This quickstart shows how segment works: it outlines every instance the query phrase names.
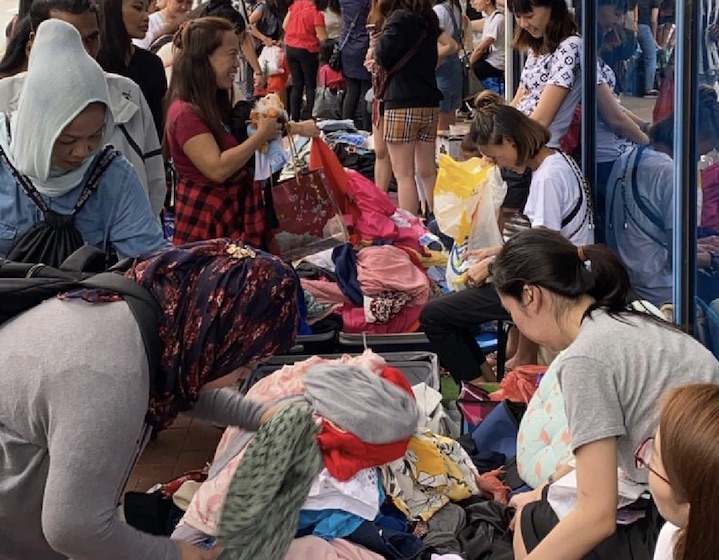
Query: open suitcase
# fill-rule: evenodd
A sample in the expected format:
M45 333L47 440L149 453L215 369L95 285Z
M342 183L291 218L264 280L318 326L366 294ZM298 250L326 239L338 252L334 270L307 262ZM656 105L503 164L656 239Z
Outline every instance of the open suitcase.
M388 365L394 367L403 372L411 385L415 385L424 382L430 387L438 391L440 390L439 367L437 355L430 352L399 352L379 353L386 361ZM242 385L241 392L246 393L256 382L286 365L290 365L309 358L311 355L284 355L276 356L256 367ZM320 357L328 359L340 358L343 354L324 354Z
M350 333L340 332L338 338L339 350L348 353L361 353L366 349L370 349L378 353L413 352L431 352L432 349L429 341L423 332L388 334L374 334L360 333L356 334Z

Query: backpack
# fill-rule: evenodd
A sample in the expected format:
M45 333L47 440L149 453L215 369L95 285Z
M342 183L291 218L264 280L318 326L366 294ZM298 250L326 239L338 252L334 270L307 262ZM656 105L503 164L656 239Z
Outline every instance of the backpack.
M107 272L93 273L86 270L96 269L97 263L104 263L105 253L97 248L86 245L73 253L60 267L56 268L39 263L19 263L0 258L0 329L8 321L18 315L61 293L81 289L98 289L114 292L123 296L138 324L148 358L150 375L150 386L153 387L156 374L159 368L162 348L158 332L158 328L161 311L159 304L149 291L136 282L117 273L128 268L133 260L127 258Z

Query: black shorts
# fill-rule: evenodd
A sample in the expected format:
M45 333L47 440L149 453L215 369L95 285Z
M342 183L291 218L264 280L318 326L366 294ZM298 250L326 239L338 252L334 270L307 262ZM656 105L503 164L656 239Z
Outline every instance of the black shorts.
M645 517L630 525L618 525L615 533L601 543L591 552L585 556L585 560L652 560L659 532L664 522L652 500L647 505ZM531 552L549 533L560 522L546 499L526 505L522 512L520 521L523 540L527 552Z

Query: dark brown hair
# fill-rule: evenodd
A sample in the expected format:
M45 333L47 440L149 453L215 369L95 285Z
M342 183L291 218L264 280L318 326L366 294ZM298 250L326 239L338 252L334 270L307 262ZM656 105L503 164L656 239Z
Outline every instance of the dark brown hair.
M529 49L539 54L553 53L558 47L560 43L569 37L578 33L578 26L572 15L570 14L565 0L507 0L507 10L516 15L523 15L531 13L535 7L548 7L551 11L548 27L542 38L536 38L517 25L513 43L514 47L525 51Z
M216 17L205 17L187 22L176 34L173 45L177 51L174 57L173 69L167 97L167 107L175 100L190 102L207 125L220 147L223 134L223 123L227 121L232 107L230 92L218 88L215 75L209 58L222 43L223 34L227 32L237 33L237 27L227 19Z
M502 97L486 89L478 95L475 101L475 115L468 134L469 141L475 145L501 145L505 139L513 143L516 147L518 159L518 165L522 165L529 159L537 155L542 148L549 142L551 135L545 127L536 121L531 119L513 107L506 105Z
M674 389L665 398L661 407L659 426L661 460L671 485L671 492L678 502L690 504L688 526L680 530L673 554L674 560L719 560L719 533L716 529L719 518L719 479L717 475L719 468L719 384L694 384Z
M377 25L380 30L391 14L399 10L403 10L421 17L427 23L429 31L439 34L440 30L438 19L433 9L431 0L377 0L372 9L370 14L369 21Z

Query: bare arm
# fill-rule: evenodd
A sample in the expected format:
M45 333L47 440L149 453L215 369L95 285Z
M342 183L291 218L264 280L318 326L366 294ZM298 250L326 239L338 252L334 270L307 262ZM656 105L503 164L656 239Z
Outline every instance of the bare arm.
M251 35L261 41L265 46L269 46L273 43L272 39L263 34L257 27L263 16L263 11L259 9L255 9L249 17L249 23L250 31Z
M569 89L553 84L548 84L542 92L538 104L530 116L534 120L546 127L550 126L565 99L569 93Z
M194 136L185 142L182 147L183 151L199 171L212 182L223 183L237 173L249 160L258 149L278 134L276 119L266 118L260 118L257 132L244 142L238 146L222 151L211 133L205 133Z
M520 538L515 540L515 557L520 560L580 560L603 540L613 534L616 528L617 490L618 489L616 438L607 438L582 446L576 451L577 501L575 508L559 523L528 556L525 550L521 537L521 524L516 525Z
M480 43L474 50L470 56L470 63L473 64L482 58L486 52L490 49L491 45L496 41L493 37L485 37Z
M604 83L598 86L597 91L598 110L600 118L613 132L638 144L649 144L649 138L639 127L626 113L617 101L608 85Z
M520 85L517 90L514 97L510 103L511 106L516 108L526 94L526 91L523 85Z
M317 37L320 42L326 41L328 38L328 34L326 28L327 27L323 25L321 26L316 26L315 28L315 32Z

